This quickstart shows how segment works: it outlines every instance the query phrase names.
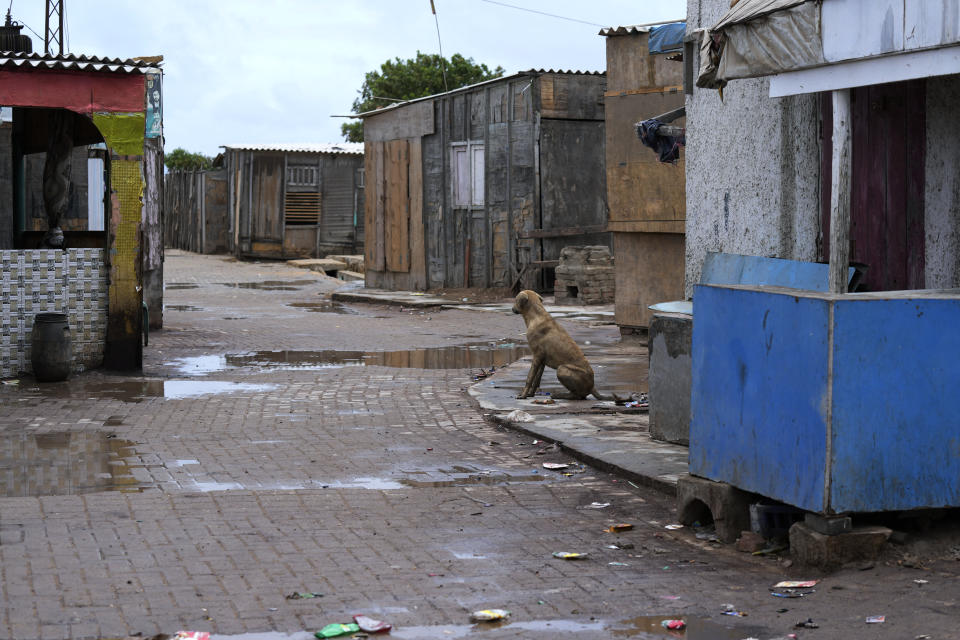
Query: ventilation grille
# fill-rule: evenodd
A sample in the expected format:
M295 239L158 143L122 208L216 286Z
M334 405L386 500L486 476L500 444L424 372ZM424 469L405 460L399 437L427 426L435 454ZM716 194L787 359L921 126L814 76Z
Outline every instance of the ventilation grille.
M308 192L292 193L288 192L285 197L284 208L286 225L315 225L320 223L321 205L321 194L317 192Z

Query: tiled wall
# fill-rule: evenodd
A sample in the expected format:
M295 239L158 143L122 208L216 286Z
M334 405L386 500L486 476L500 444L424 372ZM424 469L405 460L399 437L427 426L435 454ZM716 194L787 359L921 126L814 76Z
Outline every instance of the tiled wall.
M47 250L0 251L0 365L0 379L32 372L31 354L33 318L36 313L51 312L67 313L71 332L74 370L78 371L99 366L103 360L107 314L107 272L104 249L70 249L65 251Z

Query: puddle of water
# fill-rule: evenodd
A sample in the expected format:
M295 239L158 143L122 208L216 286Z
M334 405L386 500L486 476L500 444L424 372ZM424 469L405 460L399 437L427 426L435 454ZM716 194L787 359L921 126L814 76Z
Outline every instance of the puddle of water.
M277 385L198 380L125 380L112 381L76 379L59 383L50 383L34 387L22 387L19 392L32 397L81 398L95 399L107 398L125 402L137 403L151 397L158 397L170 399L181 399L216 394L226 394L242 392L262 392L274 389Z
M522 621L510 621L469 625L397 626L386 637L402 639L430 640L509 635L516 637L516 631L524 631L545 638L557 637L603 631L613 637L644 638L684 638L688 640L740 640L751 636L750 629L734 630L706 620L683 618L689 623L685 631L667 631L660 626L660 622L668 617L652 616L615 623L607 621L544 620ZM286 633L273 631L235 635L211 634L210 640L310 640L314 637L309 631Z
M633 638L680 638L688 640L741 640L756 634L756 630L745 628L728 628L708 620L682 617L688 624L684 631L671 631L663 628L660 623L669 616L647 616L619 622L606 621L544 620L523 621L509 620L497 623L482 623L471 625L402 626L392 629L390 636L394 638L431 640L436 639L494 636L503 635L500 631L509 633L514 638L518 629L544 638L548 638L602 631L610 637Z
M176 368L183 375L204 375L233 368L248 367L276 370L318 370L348 366L382 366L396 368L441 369L488 369L507 365L529 354L529 350L525 345L517 343L482 342L464 345L395 351L346 351L332 350L310 351L260 351L240 354L210 355L181 358L165 363Z
M226 283L228 282L218 283L223 286L246 289L255 289L269 291L294 291L313 282L306 280L296 280L294 281L260 281L246 282Z
M110 437L104 432L58 432L39 434L20 434L0 437L0 496L13 497L71 495L111 490L128 491L139 491L142 487L132 474L131 468L139 465L139 457L134 465L129 463L136 455L133 442Z
M268 631L269 632L259 632L234 635L210 634L210 640L316 640L314 635L308 631L288 633Z
M357 312L344 307L341 303L330 301L319 301L317 302L305 302L291 303L285 306L302 309L304 309L309 312L327 313L331 313L349 315L357 315Z
M663 620L673 619L673 616L642 616L622 621L615 627L609 628L610 636L620 638L684 638L688 640L740 640L753 636L759 636L763 631L755 627L728 627L707 619L679 615L675 618L685 620L687 627L682 631L674 631L665 629L661 624Z
M493 474L485 475L460 475L451 479L433 480L419 480L404 478L399 481L402 485L413 488L428 488L453 487L479 485L497 485L524 482L539 482L545 480L546 476L533 474L525 475Z
M184 375L205 375L209 373L221 371L227 368L225 356L221 355L206 355L202 356L180 358L169 363L176 366L179 372Z
M199 287L199 285L195 283L168 283L164 285L164 290L182 290L195 289Z
M320 351L262 351L246 354L226 355L226 364L237 367L248 366L262 368L317 369L344 366L381 366L397 368L438 369L488 368L505 366L528 354L527 346L514 343L491 343L485 342L464 345L393 351L377 351L373 352L328 350Z
M405 485L401 482L380 478L357 478L344 482L334 482L321 484L325 488L359 488L377 490L389 490L404 489Z
M164 310L185 312L186 311L202 311L202 308L190 305L164 305Z

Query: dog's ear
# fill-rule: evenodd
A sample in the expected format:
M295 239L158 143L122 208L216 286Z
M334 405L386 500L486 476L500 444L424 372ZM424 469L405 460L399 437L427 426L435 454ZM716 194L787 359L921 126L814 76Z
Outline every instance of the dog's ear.
M529 300L528 295L526 291L522 291L516 296L515 304L518 309L523 309L529 305Z
M534 293L538 302L542 305L543 303L542 295L541 297L540 294Z

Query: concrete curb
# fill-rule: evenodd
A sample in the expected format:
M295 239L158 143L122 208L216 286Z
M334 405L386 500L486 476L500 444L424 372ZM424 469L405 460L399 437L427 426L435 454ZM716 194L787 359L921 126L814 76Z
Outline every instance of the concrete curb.
M672 496L676 496L678 479L688 472L688 447L653 440L647 431L648 413L616 406L612 401L564 401L556 405L539 405L528 399L515 398L522 386L529 364L529 357L497 370L493 375L472 385L468 391L483 410L490 412L487 416L500 425L558 445L567 454L590 465L615 474L639 485L656 489ZM513 422L506 416L515 409L525 411L535 418L532 422ZM559 384L545 375L543 388L551 388ZM617 358L608 354L604 358Z

